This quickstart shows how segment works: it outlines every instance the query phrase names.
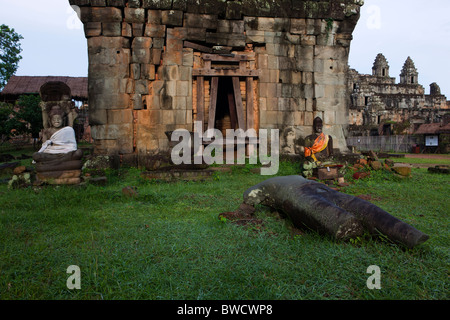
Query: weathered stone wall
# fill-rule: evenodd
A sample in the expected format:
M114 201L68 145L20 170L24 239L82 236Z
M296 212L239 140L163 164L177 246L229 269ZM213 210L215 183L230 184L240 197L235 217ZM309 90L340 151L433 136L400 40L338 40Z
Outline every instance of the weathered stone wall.
M334 137L335 147L343 151L347 150L344 135L345 128L348 124L347 65L350 43L363 1L351 0L312 1L284 0L276 1L254 0L231 1L219 0L69 0L70 4L79 6L88 44L89 64L89 91L90 121L97 154L145 155L158 153L169 149L169 140L164 132L182 128L192 131L196 113L194 78L192 74L196 64L202 64L200 52L193 46L186 46L186 41L206 47L223 46L233 53L255 54L254 67L261 75L255 78L255 125L259 128L278 128L283 140L283 129L293 127L298 138L311 134L313 117L320 116L324 121L324 131Z

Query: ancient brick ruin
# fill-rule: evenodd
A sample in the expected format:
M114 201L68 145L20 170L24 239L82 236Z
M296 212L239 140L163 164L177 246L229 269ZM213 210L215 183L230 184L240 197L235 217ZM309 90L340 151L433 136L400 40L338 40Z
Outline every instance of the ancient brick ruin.
M307 1L295 0L281 0L277 1L255 0L228 1L224 0L69 0L70 4L79 7L88 43L89 65L89 92L90 120L96 155L119 155L125 161L165 152L170 148L166 132L181 128L192 131L194 121L202 121L205 129L214 127L223 131L228 128L256 129L275 128L280 130L281 145L285 144L283 132L294 130L297 141L312 133L313 118L320 116L324 121L324 131L334 137L335 148L346 151L344 132L348 123L347 64L352 33L357 22L362 1L354 0Z
M396 132L385 132L392 131L392 123L404 123L404 132L412 134L421 124L443 122L444 116L450 109L450 104L445 95L441 94L438 84L434 82L430 84L430 94L425 94L425 89L419 82L419 74L412 59L408 56L399 75L399 83L396 83L396 78L390 76L389 64L384 55L380 53L376 56L372 70L372 74L361 74L353 69L349 70L348 84L351 98L349 109L349 134L358 135L396 134Z

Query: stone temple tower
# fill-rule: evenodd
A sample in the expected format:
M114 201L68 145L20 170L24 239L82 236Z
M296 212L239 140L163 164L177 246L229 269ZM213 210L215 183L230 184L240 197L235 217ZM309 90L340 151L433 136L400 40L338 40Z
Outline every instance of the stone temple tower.
M416 68L415 67L413 60L408 56L404 64L400 74L400 83L403 84L418 84L418 72Z
M379 53L376 57L372 69L372 75L374 76L389 77L389 66L387 61L383 54Z

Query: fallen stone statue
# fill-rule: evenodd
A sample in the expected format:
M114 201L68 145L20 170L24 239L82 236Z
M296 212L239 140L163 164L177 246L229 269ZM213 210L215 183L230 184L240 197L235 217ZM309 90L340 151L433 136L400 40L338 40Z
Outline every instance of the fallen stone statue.
M360 198L342 193L332 189L321 183L313 181L297 175L274 177L260 183L246 190L243 195L243 203L235 212L218 215L227 218L232 216L237 217L248 217L252 215L256 205L261 204L272 208L286 215L292 222L295 227L300 228L306 227L323 234L328 234L337 239L350 239L362 235L366 231L372 235L384 235L393 242L401 243L410 248L426 241L430 237L373 204Z

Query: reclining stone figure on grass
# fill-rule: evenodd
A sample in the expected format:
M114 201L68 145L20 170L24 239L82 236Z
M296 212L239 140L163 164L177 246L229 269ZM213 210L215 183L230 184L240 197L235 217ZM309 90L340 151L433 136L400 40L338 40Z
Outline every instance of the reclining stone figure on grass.
M255 205L261 204L282 212L290 219L295 227L300 228L306 227L323 234L327 234L339 240L355 238L367 232L372 235L384 235L393 242L400 243L410 248L426 241L430 237L373 204L360 198L342 193L332 189L321 183L309 180L297 175L270 178L246 190L243 195L243 203L235 212L223 213L218 216L232 219L247 218L253 214Z

